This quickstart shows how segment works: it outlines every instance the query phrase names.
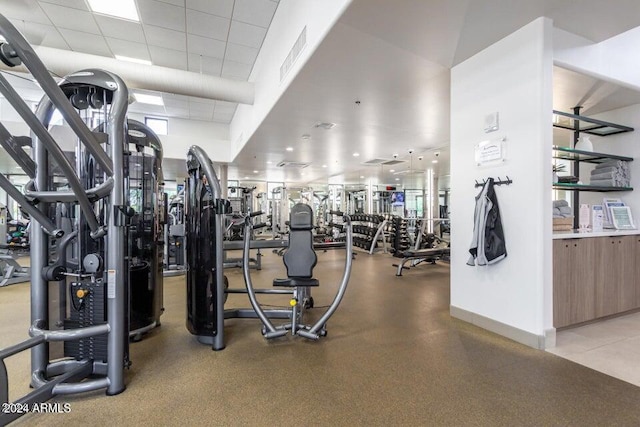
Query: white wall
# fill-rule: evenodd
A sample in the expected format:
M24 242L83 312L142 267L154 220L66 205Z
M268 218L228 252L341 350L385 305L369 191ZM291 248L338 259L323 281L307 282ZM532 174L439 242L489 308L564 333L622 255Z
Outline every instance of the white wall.
M190 146L195 145L201 146L207 153L214 162L231 162L231 154L229 136L229 126L225 124L211 122L168 117L168 135L159 135L163 145L164 155L165 158L185 159ZM144 123L145 115L134 113L129 113L128 117Z
M451 314L535 347L545 347L544 336L548 333L550 346L555 336L552 324L551 223L552 68L552 22L546 18L541 17L452 69L451 88L451 208L452 229L451 288ZM472 235L475 197L479 190L473 187L476 180L507 175L514 180L512 185L496 187L505 235L508 257L497 264L484 267L473 267L466 265ZM506 161L496 166L478 167L474 160L474 146L482 140L506 137ZM489 134L484 133L484 116L497 111L500 115L500 130Z
M596 44L574 34L558 29L554 29L554 61L556 65L588 75L610 81L635 90L640 90L640 75L637 71L640 67L640 57L635 53L640 43L640 26Z
M231 124L230 138L232 145L232 158L235 158L242 148L253 134L297 74L345 10L352 0L281 0L254 66L249 81L255 82L255 100L253 105L240 104ZM305 26L307 44L283 81L280 81L280 67Z

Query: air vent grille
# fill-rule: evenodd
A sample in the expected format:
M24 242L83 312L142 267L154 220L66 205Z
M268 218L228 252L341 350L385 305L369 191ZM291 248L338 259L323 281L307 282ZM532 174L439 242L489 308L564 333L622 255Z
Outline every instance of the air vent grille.
M288 168L294 168L301 169L305 168L309 166L309 163L292 161L282 161L277 164L277 167Z
M295 63L300 54L306 45L306 25L302 30L300 34L280 68L280 81L282 82L288 73Z

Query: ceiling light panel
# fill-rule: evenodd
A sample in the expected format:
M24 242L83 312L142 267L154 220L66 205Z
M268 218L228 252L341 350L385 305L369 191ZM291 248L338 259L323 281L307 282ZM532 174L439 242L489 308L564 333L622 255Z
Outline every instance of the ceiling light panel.
M114 17L138 22L140 21L134 0L88 0L88 4L93 12Z
M145 94L138 93L134 93L134 97L136 101L137 102L145 104L156 105L163 106L164 104L163 100L161 96Z
M133 58L125 56L119 55L114 55L117 60L136 63L146 65L152 65L152 62L147 60L137 58Z

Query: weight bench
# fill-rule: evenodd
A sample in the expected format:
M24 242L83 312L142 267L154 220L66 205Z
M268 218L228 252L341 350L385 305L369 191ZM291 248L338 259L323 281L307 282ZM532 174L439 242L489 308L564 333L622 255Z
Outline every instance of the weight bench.
M429 261L433 263L437 260L450 255L450 248L433 248L404 251L401 255L403 259L400 264L392 264L397 267L396 276L402 276L402 270L410 268L403 265L409 261L414 261L413 266L415 266L422 262Z

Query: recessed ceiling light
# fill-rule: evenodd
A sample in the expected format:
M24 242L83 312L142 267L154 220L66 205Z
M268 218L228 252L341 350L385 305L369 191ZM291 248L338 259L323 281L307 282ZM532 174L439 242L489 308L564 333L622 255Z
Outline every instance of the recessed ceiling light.
M163 99L161 96L153 95L138 93L133 93L134 97L136 101L137 102L145 104L156 105L160 105L160 106L164 105Z
M433 161L432 159L432 163L434 163L434 164L439 162L437 161L439 160L434 159Z
M247 176L245 176L244 179L249 179L249 177Z
M288 147L287 146L286 151L290 151L289 152L293 151L293 147Z
M269 164L272 164L272 161L268 161L265 163Z
M396 171L394 169L390 169L389 172L392 173Z
M260 171L257 170L253 170L253 173L256 174Z
M322 168L326 168L327 166L328 165L324 164L323 163Z
M130 20L139 22L139 18L134 0L88 0L88 4L93 12L106 15L113 16L118 18Z
M353 155L355 157L359 157L360 154L356 152L354 152Z
M401 179L399 178L395 178L396 181L399 181Z
M114 55L117 60L118 60L135 63L145 65L152 65L152 61L142 59L129 57L120 55Z
M300 173L301 176L305 176L305 173L303 172Z
M364 179L365 177L364 176L360 176L360 179Z

